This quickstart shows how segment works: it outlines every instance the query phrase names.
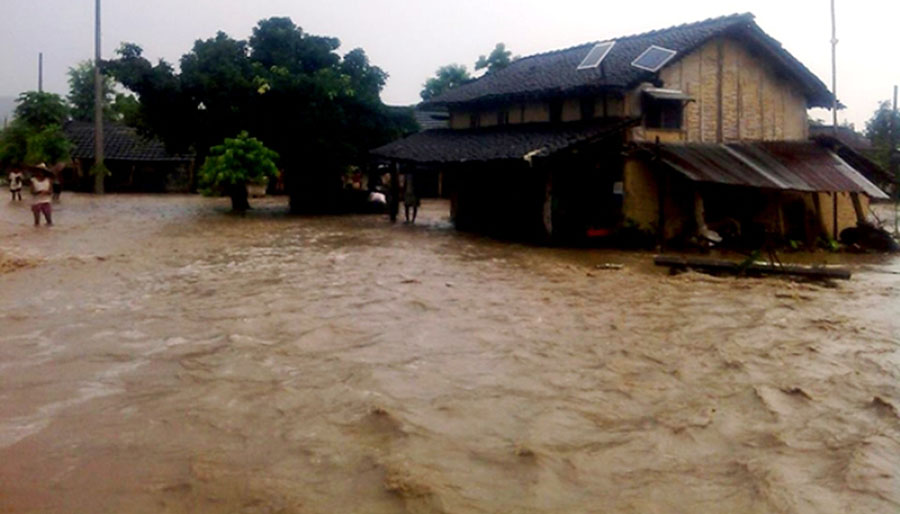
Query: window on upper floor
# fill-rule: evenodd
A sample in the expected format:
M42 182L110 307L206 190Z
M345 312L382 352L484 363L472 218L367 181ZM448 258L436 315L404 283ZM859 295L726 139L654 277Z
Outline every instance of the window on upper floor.
M593 119L595 115L595 98L582 98L580 101L580 111L582 120L586 120Z
M649 96L645 96L643 101L644 119L644 126L647 128L662 129L671 129L676 130L682 128L683 112L683 102L680 100L656 99Z
M563 100L559 99L550 101L549 105L550 123L558 123L562 121Z

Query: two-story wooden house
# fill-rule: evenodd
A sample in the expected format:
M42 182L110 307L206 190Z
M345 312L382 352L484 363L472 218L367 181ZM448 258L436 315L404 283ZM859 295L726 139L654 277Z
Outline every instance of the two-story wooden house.
M450 128L425 131L374 150L372 154L407 169L441 167L452 184L452 215L460 228L568 237L610 233L625 227L649 231L667 239L700 234L716 239L716 229L741 238L780 234L796 239L832 236L867 214L868 199L885 194L829 149L809 139L807 108L832 106L833 95L821 81L756 24L751 14L738 14L521 58L506 68L446 92L422 107L448 109Z

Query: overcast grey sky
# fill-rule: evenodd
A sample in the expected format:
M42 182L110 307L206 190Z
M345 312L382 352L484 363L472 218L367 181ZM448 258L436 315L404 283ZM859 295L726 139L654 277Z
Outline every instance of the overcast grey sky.
M831 87L829 0L730 0L700 1L644 0L633 2L583 0L103 0L103 56L110 57L123 40L138 43L152 61L162 57L175 65L197 38L209 38L219 29L236 38L247 38L258 20L272 16L289 16L308 33L338 37L342 42L341 53L362 46L372 62L391 74L382 96L389 105L417 103L422 84L439 66L456 62L472 68L475 60L502 40L514 53L522 56L738 12L754 12L757 23ZM45 90L66 94L66 69L93 55L93 0L0 0L0 97L37 88L37 54L44 52ZM849 107L838 116L862 128L880 101L890 98L893 84L900 83L897 24L900 19L900 0L837 0L839 51L838 97ZM829 111L814 111L812 116L830 120Z

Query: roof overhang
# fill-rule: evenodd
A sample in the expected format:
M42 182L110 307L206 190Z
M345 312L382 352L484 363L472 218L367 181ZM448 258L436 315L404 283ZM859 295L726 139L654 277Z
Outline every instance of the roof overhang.
M657 100L664 100L688 102L694 101L694 98L687 94L679 90L673 89L657 88L651 87L643 89L643 94Z
M639 123L639 119L629 118L608 118L580 122L512 124L472 129L447 129L427 130L369 151L372 157L389 160L423 164L453 164L477 162L520 161L531 163L533 159L552 155L565 150L572 150L612 140L618 136L623 136L625 129Z
M872 198L887 199L887 195L832 151L814 142L758 142L753 143L701 144L672 144L654 145L649 143L640 145L645 154L657 159L691 181L802 192L852 192L865 194Z

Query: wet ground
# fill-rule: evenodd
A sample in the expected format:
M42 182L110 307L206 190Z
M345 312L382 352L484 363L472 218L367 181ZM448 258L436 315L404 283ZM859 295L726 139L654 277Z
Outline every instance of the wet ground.
M0 512L258 513L731 512L897 512L900 503L900 259L877 256L792 255L784 260L844 262L855 270L852 281L833 284L796 283L780 279L718 278L692 273L671 277L650 264L651 254L538 248L456 233L446 220L446 203L426 201L419 225L390 224L381 216L287 217L283 199L262 200L246 218L227 215L227 200L180 196L65 196L56 209L56 227L33 229L27 206L0 204ZM605 263L625 264L623 269L602 269Z

